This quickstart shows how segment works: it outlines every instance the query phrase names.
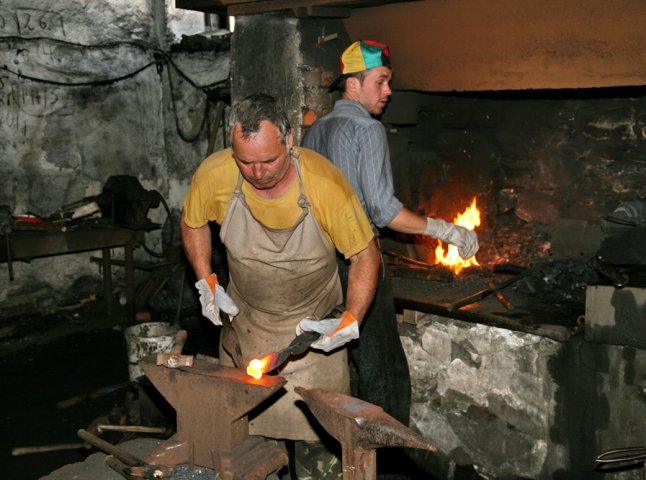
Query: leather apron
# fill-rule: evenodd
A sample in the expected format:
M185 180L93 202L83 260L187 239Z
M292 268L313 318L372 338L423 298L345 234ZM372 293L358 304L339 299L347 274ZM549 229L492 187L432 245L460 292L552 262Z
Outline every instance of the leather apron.
M282 229L269 228L256 219L248 206L241 188L243 177L239 175L237 184L220 231L220 238L226 247L230 278L227 291L241 311L221 334L223 339L227 328L234 328L240 345L245 369L250 359L258 358L286 347L295 336L295 329L300 320L311 314L322 318L343 300L337 268L335 248L326 238L312 212L303 189L298 159L293 156L300 190L298 203L303 211L293 227ZM290 359L278 373L287 380L287 385L260 405L259 412L250 413L249 433L274 438L313 441L320 440L314 429L320 430L318 423L310 414L301 397L292 390L297 386L308 388L322 388L346 393L350 392L347 350L344 348L328 354L311 349L297 359ZM222 340L220 346L220 364L233 366L233 359L222 347Z

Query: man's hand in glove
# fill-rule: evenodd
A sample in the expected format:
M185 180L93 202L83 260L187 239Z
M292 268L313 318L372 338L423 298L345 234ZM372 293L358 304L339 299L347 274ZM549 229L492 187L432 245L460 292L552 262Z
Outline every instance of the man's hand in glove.
M461 226L428 217L427 220L427 226L424 234L440 240L446 243L454 245L458 248L458 252L461 257L466 260L476 254L479 248L477 236L473 231Z
M239 309L235 303L218 282L216 274L213 273L198 281L195 285L200 295L199 299L202 306L202 311L203 315L216 325L222 325L219 313L220 309L231 316L235 316L239 313Z
M310 345L311 347L328 352L337 348L345 344L350 341L359 337L359 326L354 315L348 311L344 311L340 318L329 318L318 320L312 317L307 317L300 321L296 330L297 336L306 331L310 331L320 333L321 337Z

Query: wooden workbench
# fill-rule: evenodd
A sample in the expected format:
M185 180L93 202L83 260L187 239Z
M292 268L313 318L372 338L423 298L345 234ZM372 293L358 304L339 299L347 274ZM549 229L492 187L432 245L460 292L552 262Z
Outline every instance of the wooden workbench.
M101 223L93 223L86 225L78 225L59 230L49 229L12 230L9 234L0 235L0 262L9 262L10 280L13 276L11 263L17 261L30 261L31 259L59 255L65 255L98 250L102 250L102 261L104 296L107 314L112 315L112 301L111 248L124 248L124 263L126 274L126 293L128 322L132 323L134 316L134 272L133 249L144 242L145 231L140 229L133 229Z

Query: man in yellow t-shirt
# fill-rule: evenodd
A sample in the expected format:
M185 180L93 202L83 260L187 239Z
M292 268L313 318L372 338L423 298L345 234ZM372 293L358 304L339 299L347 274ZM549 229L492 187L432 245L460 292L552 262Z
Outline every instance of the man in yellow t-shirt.
M313 331L321 334L305 355L286 363L278 373L288 380L284 392L269 399L269 405L249 420L250 434L295 441L296 478L341 478L341 464L320 446L319 429L296 404L300 399L293 387L320 388L346 393L350 391L346 344L359 336L359 327L374 296L379 265L379 255L369 222L358 200L341 172L324 158L312 151L293 147L293 135L285 114L271 96L253 94L231 108L231 148L212 155L203 162L194 176L184 203L181 226L184 249L197 278L203 315L220 326L219 310L228 313L233 322L222 330L219 363L244 368L249 360L283 348L300 332ZM229 280L226 292L218 283L211 264L211 235L208 223L213 221L221 225L220 237L227 251ZM336 261L337 250L351 262L345 307L340 318L326 318L327 314L344 301ZM222 347L233 337L238 344L242 359ZM298 452L310 452L306 463ZM312 458L312 451L324 452L319 458Z
M370 226L361 206L342 173L325 158L306 148L293 148L292 155L298 155L304 193L309 200L315 217L327 238L346 259L363 250L373 236ZM222 226L240 172L232 155L231 149L226 149L215 153L205 159L196 172L185 200L184 222L191 228L196 228L212 221ZM241 189L250 208L258 220L267 226L275 229L288 228L294 224L301 212L298 202L299 194L299 186L297 182L293 182L285 194L275 199L265 198L254 191L253 185L243 181Z

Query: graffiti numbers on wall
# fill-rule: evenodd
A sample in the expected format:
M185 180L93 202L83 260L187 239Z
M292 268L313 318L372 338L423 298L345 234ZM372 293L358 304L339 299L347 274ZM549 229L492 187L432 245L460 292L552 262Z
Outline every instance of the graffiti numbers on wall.
M40 37L45 37L57 39L63 39L66 37L64 16L59 12L47 10L24 8L18 8L14 10L4 9L0 7L0 35L5 36L20 36L25 38Z
M44 37L61 39L66 37L64 16L62 14L54 11L28 8L18 8L13 11L0 9L0 34L5 36L14 35L20 36L25 38L38 37Z
M46 35L50 36L61 35L65 37L64 19L60 13L46 10L28 9L16 9L16 16L20 35L24 37Z
M32 121L28 117L45 117L61 111L66 108L66 91L58 87L27 82L17 83L6 75L0 75L0 130L13 132L25 136Z
M26 137L27 129L27 123L20 113L20 109L16 108L14 94L14 85L8 77L4 76L0 76L0 131L20 134Z
M9 74L0 74L0 131L26 136L34 121L30 117L45 117L53 114L65 108L65 91L59 87L50 85L21 80ZM42 9L26 8L6 9L0 8L0 35L8 37L15 36L26 38L37 38L64 39L66 36L64 16L60 12ZM56 49L50 46L40 46L39 53L42 57L54 61L52 57Z

